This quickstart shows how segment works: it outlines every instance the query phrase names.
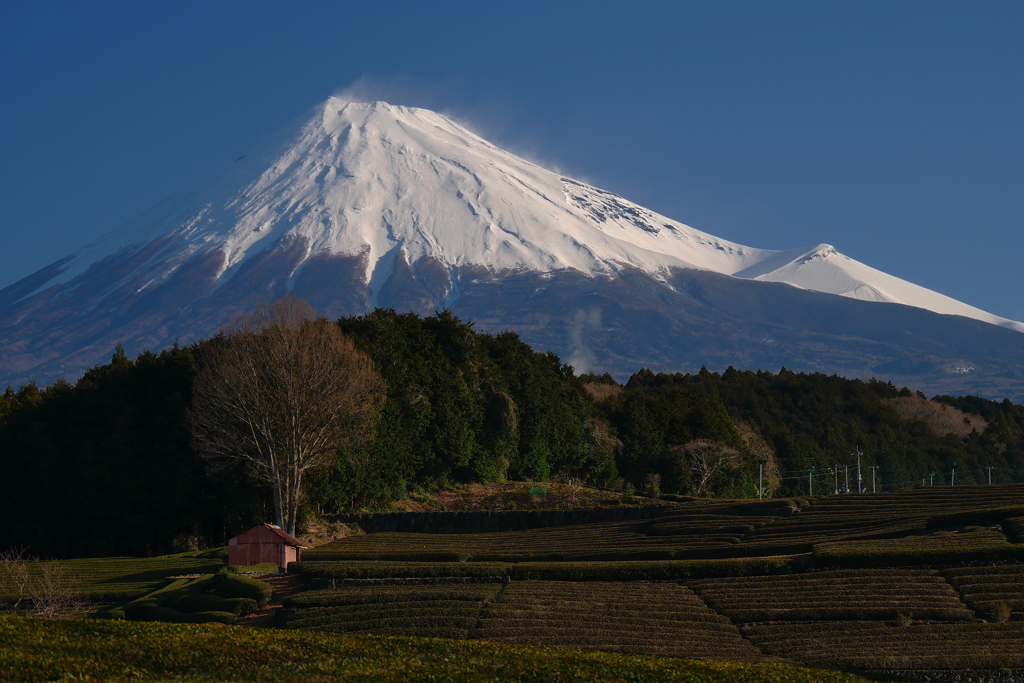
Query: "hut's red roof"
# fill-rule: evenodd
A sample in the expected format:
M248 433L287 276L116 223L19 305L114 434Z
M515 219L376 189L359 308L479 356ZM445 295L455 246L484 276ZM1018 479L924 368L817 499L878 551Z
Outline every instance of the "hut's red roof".
M292 546L298 548L305 548L306 546L301 545L296 539L283 531L280 527L267 523L258 526L241 533L229 541L229 545L234 545L240 543L258 543L279 542L284 545ZM270 541L268 537L275 539L275 541ZM265 540L258 540L261 538Z
M267 528L282 539L288 545L299 547L304 547L297 540L286 533L279 527L275 525L265 523L263 526Z

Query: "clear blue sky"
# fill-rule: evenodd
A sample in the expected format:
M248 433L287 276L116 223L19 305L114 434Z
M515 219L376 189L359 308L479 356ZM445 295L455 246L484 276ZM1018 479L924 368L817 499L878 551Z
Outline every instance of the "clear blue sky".
M423 106L452 113L494 142L713 234L760 248L795 248L827 242L860 261L1003 316L1024 318L1024 2L865 1L849 2L407 2L15 2L6 0L0 9L0 288L89 242L246 149L334 92L348 88L400 104Z

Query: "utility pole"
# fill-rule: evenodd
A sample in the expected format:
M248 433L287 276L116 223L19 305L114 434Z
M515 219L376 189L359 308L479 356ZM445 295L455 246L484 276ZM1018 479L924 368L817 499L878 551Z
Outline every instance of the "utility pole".
M835 482L835 489L834 494L838 494L838 465L834 466L832 471L834 475Z
M875 480L875 474L877 469L877 465L872 465L867 467L872 471L872 494L876 493Z
M983 469L986 469L988 474L988 484L991 485L991 476L993 467L991 466L987 466Z
M845 479L844 489L845 493L849 493L849 478L848 465L844 465L844 469Z
M813 496L813 473L815 472L815 468L813 466L808 468L809 476L809 495Z
M759 460L759 480L758 497L760 501L762 499L763 489L763 466L766 461L766 457L762 456Z
M862 485L861 466L860 458L863 453L859 451L859 445L855 445L855 453L850 455L856 455L857 461L857 479L858 493L863 493L864 489Z
M951 486L955 485L955 469L957 465L957 461L954 461L952 467L951 482Z

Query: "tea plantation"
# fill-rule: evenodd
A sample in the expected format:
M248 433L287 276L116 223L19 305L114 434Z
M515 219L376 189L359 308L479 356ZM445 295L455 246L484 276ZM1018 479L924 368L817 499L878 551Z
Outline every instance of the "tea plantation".
M1015 535L1024 497L1024 485L924 488L896 494L837 495L766 501L692 501L666 504L644 519L472 533L371 533L316 547L289 569L314 584L335 586L294 595L281 619L287 629L452 636L501 643L574 646L590 649L698 659L761 662L782 661L873 673L976 669L1001 670L1023 667L1024 637L1024 547Z
M474 533L367 532L313 548L288 568L298 589L282 599L262 594L249 597L223 589L227 582L261 583L220 571L218 560L190 557L72 561L92 598L114 602L102 614L128 623L64 622L6 618L2 627L20 643L42 643L49 631L82 633L89 646L69 648L67 657L46 659L40 650L4 651L0 679L31 661L42 666L40 679L89 674L92 658L121 633L134 633L160 665L137 658L123 665L147 677L230 678L182 650L201 641L217 648L256 647L279 653L335 652L324 662L255 658L238 673L272 681L290 671L312 678L336 675L375 677L495 676L500 680L621 680L855 680L836 671L935 677L935 672L983 671L992 680L1018 680L1024 669L1024 549L1019 533L1024 485L925 488L898 494L839 495L764 501L689 501L662 503L643 519L552 525L539 515L534 528ZM136 624L133 620L233 622L269 599L274 631L233 628L221 631L190 625ZM357 661L352 652L380 653L394 647L395 661L371 653ZM205 576L173 580L160 578L185 571ZM827 668L833 673L785 668L793 665Z

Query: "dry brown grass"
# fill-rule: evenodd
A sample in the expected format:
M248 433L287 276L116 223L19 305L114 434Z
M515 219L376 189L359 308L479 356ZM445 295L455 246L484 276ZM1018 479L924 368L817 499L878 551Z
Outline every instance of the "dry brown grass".
M890 399L881 399L883 403L894 408L901 419L909 421L920 421L927 425L936 436L951 434L961 438L966 437L975 429L981 434L989 425L981 416L968 414L955 408L916 395L907 397L898 397Z
M505 482L485 484L472 484L416 495L391 505L395 511L423 512L428 511L498 511L571 508L616 505L621 501L619 493L589 488L574 479L567 483L555 483Z
M585 383L584 388L595 400L599 401L605 398L621 393L622 387L618 385L590 383Z

